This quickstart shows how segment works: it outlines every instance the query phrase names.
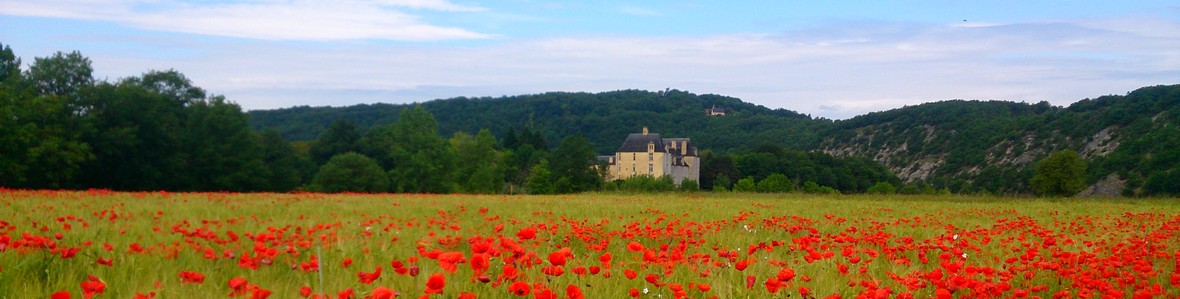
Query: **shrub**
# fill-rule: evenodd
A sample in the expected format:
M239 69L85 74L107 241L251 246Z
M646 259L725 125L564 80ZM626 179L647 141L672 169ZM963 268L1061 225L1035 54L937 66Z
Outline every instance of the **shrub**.
M348 152L334 156L323 165L315 176L310 187L311 190L321 192L387 192L390 182L387 175L374 160L364 155L353 152Z

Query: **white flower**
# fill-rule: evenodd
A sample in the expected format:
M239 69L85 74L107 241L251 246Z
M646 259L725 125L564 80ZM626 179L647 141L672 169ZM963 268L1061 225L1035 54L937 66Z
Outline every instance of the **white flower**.
M958 236L960 235L956 234L954 236L953 234L953 239L956 240L960 237Z
M967 253L963 253L962 256L962 258L966 259L968 257Z
M648 288L645 287L642 291L645 295L646 294L649 292Z

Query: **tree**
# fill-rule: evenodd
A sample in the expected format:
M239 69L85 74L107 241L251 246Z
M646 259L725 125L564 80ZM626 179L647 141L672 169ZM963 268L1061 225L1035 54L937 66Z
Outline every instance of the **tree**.
M309 149L309 154L313 161L318 165L323 165L330 158L343 153L350 152L361 152L357 142L361 139L357 126L350 121L346 120L337 120L312 143Z
M1036 193L1043 196L1056 196L1067 197L1075 195L1085 188L1085 174L1087 166L1087 162L1075 152L1070 150L1060 150L1052 153L1034 166L1034 174L1029 183Z
M22 76L20 69L21 62L8 46L0 44L0 186L27 188L66 188L78 174L83 164L93 159L92 148L81 139L81 133L85 128L84 124L77 116L77 93L84 88L89 88L90 81L77 85L71 96L42 93L28 76ZM81 70L69 67L51 67L51 65L70 65L62 53L58 58L38 58L33 66L37 71L38 78L60 76L53 71L85 73L89 77L89 61L79 55L72 57L82 62L77 65Z
M185 106L174 99L147 89L135 79L129 78L115 83L100 82L87 92L82 101L85 111L82 117L88 128L83 134L83 140L93 147L95 159L85 164L79 182L83 186L94 188L107 188L121 190L191 190L192 180L185 169L188 165L187 150L182 143L185 130Z
M411 108L407 108L402 111L394 127L395 144L391 155L397 165L388 171L393 184L392 189L397 192L430 193L448 193L453 191L454 185L452 173L456 158L453 150L442 137L438 135L438 124L431 113L426 110L420 104Z
M294 190L305 180L301 170L306 167L313 167L312 162L305 157L297 155L293 147L274 130L265 130L260 137L260 142L263 161L268 169L266 179L268 183L264 191L283 192Z
M485 194L499 193L503 184L502 154L495 149L496 141L488 129L483 129L474 137L462 132L455 133L450 142L456 153L458 160L455 172L455 178L460 192Z
M375 161L361 154L350 152L335 156L322 166L314 178L310 189L321 192L368 192L372 193L388 191L390 182L384 171L379 167Z
M12 49L7 45L0 43L0 84L11 79L19 78L21 70L21 59L15 55Z
M594 147L582 136L572 136L564 139L550 156L552 174L558 181L555 192L560 193L574 193L595 190L602 186L602 178L595 167L596 156L594 152Z
M528 194L556 194L556 189L553 180L553 176L549 170L547 160L542 160L532 167L529 172L530 173L525 184L525 189Z
M358 146L361 153L377 161L382 168L387 170L392 169L397 165L396 157L393 156L393 149L397 143L394 124L379 126L370 128L360 140Z
M90 60L77 51L68 53L56 52L52 57L38 57L30 67L26 76L33 84L40 94L64 96L71 100L77 100L83 89L94 84L94 80L92 76L93 70Z
M187 157L188 165L183 170L188 173L189 186L192 190L211 191L251 191L269 189L269 169L264 162L262 149L256 135L247 125L247 116L238 105L227 101L222 96L216 96L209 99L184 99L172 98L173 102L190 103L187 110L182 144Z

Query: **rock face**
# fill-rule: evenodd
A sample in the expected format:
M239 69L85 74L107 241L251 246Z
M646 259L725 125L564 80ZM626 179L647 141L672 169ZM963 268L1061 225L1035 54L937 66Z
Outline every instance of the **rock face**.
M1121 195L1122 191L1125 187L1126 181L1120 179L1117 173L1111 173L1111 174L1080 192L1077 196L1086 197L1116 197Z
M1116 149L1119 144L1112 134L1119 128L1115 126L1109 126L1093 135L1084 146L1080 154L1084 157L1106 156Z

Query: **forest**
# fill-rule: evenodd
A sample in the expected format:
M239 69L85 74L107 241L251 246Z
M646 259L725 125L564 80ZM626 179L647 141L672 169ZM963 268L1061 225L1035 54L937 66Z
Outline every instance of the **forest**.
M550 93L492 98L457 98L436 100L419 104L439 117L440 132L471 131L486 127L498 136L521 125L512 121L518 119L552 142L570 134L583 134L601 154L611 153L621 138L646 126L664 135L690 137L702 150L711 152L713 157L750 155L767 145L810 154L827 154L840 159L868 159L881 164L901 179L895 186L911 185L968 194L1022 195L1036 193L1030 184L1036 163L1057 151L1077 151L1086 162L1085 185L1105 186L1104 196L1156 196L1180 194L1180 158L1172 149L1180 145L1180 85L1142 87L1123 95L1110 95L1081 100L1063 108L1044 101L1033 103L988 100L945 100L871 113L844 120L830 120L746 103L734 98L707 94L699 95L672 89L660 91L625 90L597 93ZM274 129L291 141L310 140L331 121L348 118L361 127L394 122L398 110L411 105L372 104L341 107L297 107L249 112L251 125L257 130ZM701 186L711 188L712 174L722 170L705 166ZM710 117L703 111L713 107L727 109L728 115ZM726 175L729 184L745 176ZM820 178L799 179L799 184Z
M556 94L526 101L547 109L540 113L525 108L507 115L530 115L518 118L476 113L494 100L457 100L409 105L373 105L348 108L354 117L336 115L321 128L315 125L323 117L298 117L311 122L294 121L279 128L251 127L251 119L257 117L224 96L209 93L175 70L152 70L138 76L109 81L94 79L90 60L77 51L36 58L26 70L9 45L0 45L0 145L0 187L24 189L103 189L137 191L271 191L442 193L515 193L548 194L606 190L637 190L628 182L606 182L595 156L612 151L628 132L628 127L595 128L598 122L577 120L584 117L607 117L620 113L644 120L669 112L687 117L702 114L702 110L677 104L684 100L699 100L703 97L672 90L656 93L633 91L602 94L575 94L574 99ZM733 115L745 115L754 120L746 124L781 123L783 129L765 130L765 142L754 149L732 148L704 152L701 182L692 182L707 189L767 192L803 191L833 193L867 193L874 185L900 186L902 182L880 164L866 158L840 158L817 152L805 152L776 145L786 143L781 135L798 126L812 126L810 117L783 110L770 110L721 96L704 96L704 103L734 107ZM733 142L726 133L712 138L690 129L708 127L710 119L695 117L695 121L665 123L672 131L718 143ZM547 116L554 113L568 115L567 124ZM632 108L617 108L613 101L632 103ZM308 107L296 108L290 111L316 111ZM292 132L314 132L306 137Z

